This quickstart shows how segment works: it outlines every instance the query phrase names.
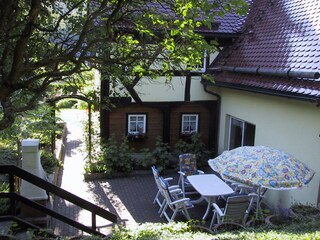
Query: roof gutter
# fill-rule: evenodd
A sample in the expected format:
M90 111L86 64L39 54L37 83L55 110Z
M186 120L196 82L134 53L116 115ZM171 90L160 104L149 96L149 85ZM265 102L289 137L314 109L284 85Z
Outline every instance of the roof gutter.
M223 67L219 67L207 68L208 72L223 72L221 71L227 72L240 73L249 74L253 74L267 76L285 77L292 78L300 78L315 79L319 79L320 75L320 73L319 72L311 71L297 71L291 70L291 68L284 70L273 69L269 68L255 67L245 67L229 66L225 66Z
M218 87L222 87L250 92L263 94L280 97L284 97L290 99L294 99L309 102L318 104L320 107L320 100L318 97L314 97L310 96L311 97L298 95L297 94L281 93L280 91L261 89L254 87L244 87L244 86L227 83L220 82L216 82L215 85Z

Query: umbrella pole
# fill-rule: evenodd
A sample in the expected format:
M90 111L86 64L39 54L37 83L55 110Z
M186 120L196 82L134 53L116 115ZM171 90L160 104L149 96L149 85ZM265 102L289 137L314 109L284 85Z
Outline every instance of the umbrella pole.
M258 217L260 209L259 210L260 206L259 202L260 202L261 187L259 185L258 190L258 194L257 198L256 202L257 200L256 205L257 203L256 210L256 217L258 220Z

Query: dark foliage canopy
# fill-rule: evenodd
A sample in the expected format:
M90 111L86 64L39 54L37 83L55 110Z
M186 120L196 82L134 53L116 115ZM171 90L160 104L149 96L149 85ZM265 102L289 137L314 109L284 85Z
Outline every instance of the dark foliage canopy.
M201 60L204 49L210 49L210 44L193 30L201 26L210 27L215 15L221 15L235 9L243 9L245 3L241 0L222 0L218 1L192 0L155 0L151 1L137 0L0 0L0 130L12 125L17 115L47 100L54 92L54 86L60 83L70 83L77 80L77 75L94 68L102 71L112 79L116 79L128 87L136 83L141 76L147 75L153 77L160 75L170 75L173 69L182 69L186 66L193 67Z

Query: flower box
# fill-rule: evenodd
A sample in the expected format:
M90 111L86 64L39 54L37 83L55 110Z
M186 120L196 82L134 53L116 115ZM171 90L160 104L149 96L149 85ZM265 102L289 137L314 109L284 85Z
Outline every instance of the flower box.
M127 135L127 139L130 141L144 141L142 140L146 139L146 134L142 133L131 133Z

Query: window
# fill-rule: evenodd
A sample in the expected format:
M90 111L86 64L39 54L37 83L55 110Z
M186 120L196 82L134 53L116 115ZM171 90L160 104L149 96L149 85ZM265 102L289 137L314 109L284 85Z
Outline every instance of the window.
M128 117L128 133L131 134L145 134L146 132L146 114L129 114Z
M249 123L239 119L230 116L229 119L229 123L228 130L229 134L228 139L228 150L229 150L242 146L252 146L254 145L255 131L255 125Z
M207 54L208 53L204 52L204 57L203 55L202 63L195 66L193 70L190 72L203 73L206 71L207 61Z
M198 132L198 126L199 118L199 114L182 114L182 118L181 131L183 133L191 133Z

